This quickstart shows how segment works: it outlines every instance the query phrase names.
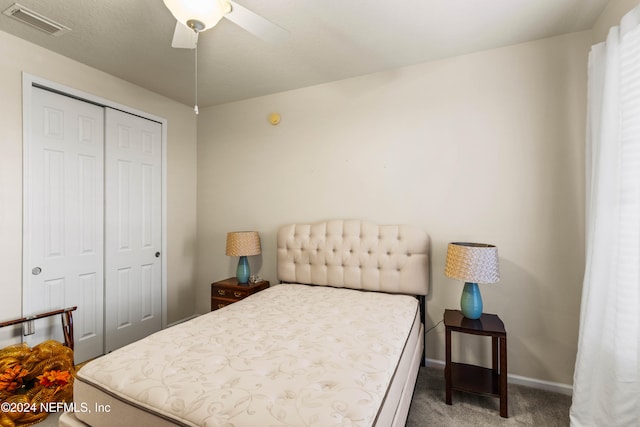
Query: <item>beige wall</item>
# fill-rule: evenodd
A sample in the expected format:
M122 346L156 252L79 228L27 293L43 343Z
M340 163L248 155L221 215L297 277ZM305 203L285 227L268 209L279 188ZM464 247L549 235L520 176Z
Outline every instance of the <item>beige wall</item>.
M458 308L462 284L443 276L446 242L460 240L494 243L499 247L502 280L497 285L481 285L486 311L501 315L508 330L510 373L553 382L571 384L576 350L584 248L584 188L583 177L587 55L592 33L587 31L390 71L205 109L198 120L198 312L209 311L209 282L234 275L237 259L224 256L226 231L252 229L261 232L264 254L250 259L253 271L275 284L275 235L279 226L291 222L356 217L380 223L408 223L429 231L433 241L433 285L428 301L428 328L441 320L444 308ZM428 358L444 360L444 329L441 325L428 334ZM470 339L456 350L460 358L474 360L472 351L488 352L488 342ZM276 127L266 121L271 111L280 112L283 121Z
M190 107L183 105L14 37L0 31L0 130L0 296L0 320L10 319L21 315L22 184L22 71L27 73L168 119L168 171L167 175L168 237L168 322L173 322L193 314L195 310L194 279L195 275L196 201L196 120Z

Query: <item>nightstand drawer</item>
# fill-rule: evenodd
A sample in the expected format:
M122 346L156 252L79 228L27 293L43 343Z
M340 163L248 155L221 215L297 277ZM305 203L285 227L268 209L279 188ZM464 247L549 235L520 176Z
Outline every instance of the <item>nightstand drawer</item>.
M263 281L256 283L242 284L238 284L236 278L229 278L211 284L211 310L213 311L231 304L269 287L269 281Z
M222 298L213 298L212 296L211 301L211 311L216 310L224 307L233 303L237 301L237 300L226 299Z
M244 289L236 289L220 288L214 286L214 291L213 289L212 297L230 298L236 301L245 297L251 294L248 288Z

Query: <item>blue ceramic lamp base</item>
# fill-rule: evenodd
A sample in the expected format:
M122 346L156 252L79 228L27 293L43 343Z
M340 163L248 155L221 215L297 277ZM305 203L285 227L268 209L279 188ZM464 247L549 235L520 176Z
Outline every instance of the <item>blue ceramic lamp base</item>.
M240 256L239 259L236 274L237 279L239 284L247 284L250 276L250 269L248 261L247 256Z
M461 311L466 318L473 319L479 319L482 313L483 307L482 299L479 288L477 283L466 282L464 286L461 298Z

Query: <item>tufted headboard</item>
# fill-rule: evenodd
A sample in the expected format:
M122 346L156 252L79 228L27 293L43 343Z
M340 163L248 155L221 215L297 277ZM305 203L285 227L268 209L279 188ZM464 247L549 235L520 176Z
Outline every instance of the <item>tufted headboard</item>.
M278 279L282 282L310 284L415 295L426 295L429 289L430 245L429 235L421 229L404 225L380 225L358 220L332 220L310 224L292 224L281 227L278 232L277 241L277 269Z

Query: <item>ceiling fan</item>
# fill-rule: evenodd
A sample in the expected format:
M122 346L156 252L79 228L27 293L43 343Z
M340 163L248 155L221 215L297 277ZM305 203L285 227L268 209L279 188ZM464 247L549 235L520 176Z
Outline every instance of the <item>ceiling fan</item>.
M273 43L280 43L289 36L288 32L248 9L231 0L163 0L165 5L171 12L177 20L171 47L193 49L197 47L198 34L213 27L223 18L230 20L252 34L266 41Z

